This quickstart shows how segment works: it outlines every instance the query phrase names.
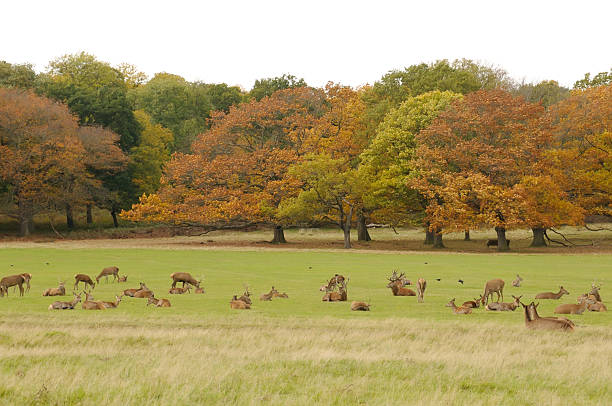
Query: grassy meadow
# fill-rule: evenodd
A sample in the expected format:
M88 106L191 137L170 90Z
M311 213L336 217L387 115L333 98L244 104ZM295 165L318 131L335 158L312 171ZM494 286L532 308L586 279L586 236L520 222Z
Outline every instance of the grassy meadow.
M578 324L574 334L525 330L522 311L497 313L476 309L472 315L459 316L443 305L456 296L458 304L479 296L487 279L504 278L506 302L519 293L528 302L540 291L556 291L561 284L571 293L558 301L541 301L540 315L550 315L558 303L575 303L578 295L587 291L594 280L601 282L604 302L610 295L612 254L557 255L523 254L384 253L277 250L66 248L0 248L0 275L27 272L33 273L31 292L21 299L11 288L9 297L0 298L0 405L31 404L75 405L172 404L285 404L379 405L398 404L609 404L611 396L612 329L610 313L586 313L581 316L568 316ZM143 281L160 297L171 299L172 308L147 308L145 299L124 298L119 308L96 312L79 309L53 312L46 310L51 301L72 299L41 297L42 291L64 280L70 293L75 272L95 276L103 267L116 265L128 278L127 284L102 283L92 292L97 300L113 300L114 295ZM350 303L323 303L318 287L337 272L349 277L348 300L370 300L372 312L349 312ZM385 278L396 268L414 280L424 276L428 281L424 304L418 304L415 297L392 297ZM205 295L168 295L171 272L189 271L197 278L204 276ZM251 311L229 310L231 295L241 294L246 283L255 296ZM260 302L257 298L273 285L291 298ZM517 272L525 279L522 288L512 288L511 282Z

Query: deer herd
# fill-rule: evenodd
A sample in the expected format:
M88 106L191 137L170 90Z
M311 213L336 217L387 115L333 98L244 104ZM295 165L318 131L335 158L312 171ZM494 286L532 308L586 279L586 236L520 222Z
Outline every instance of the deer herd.
M525 324L528 329L550 329L568 331L573 331L576 324L564 317L540 317L537 311L538 304L532 302L527 305L521 302L522 295L518 296L512 295L513 302L504 302L504 279L493 279L486 282L483 293L479 297L463 302L459 307L455 302L455 297L445 305L451 308L454 314L472 314L474 310L481 307L488 311L514 311L521 306L524 310ZM170 300L163 298L156 298L154 293L142 281L138 288L126 289L116 295L114 301L95 301L91 292L103 277L107 284L112 276L112 282L123 283L127 282L127 275L120 276L118 267L112 266L103 269L94 280L86 274L75 274L73 301L55 301L48 306L48 310L64 310L73 309L80 303L84 310L101 310L117 308L124 297L140 298L147 299L146 306L163 307L171 307ZM585 311L600 312L608 311L599 294L601 286L593 283L590 291L579 296L577 302L561 304L554 309L555 314L582 315ZM386 287L390 289L393 296L417 296L417 303L423 303L427 281L421 277L417 279L416 286L402 273L394 270L388 278ZM348 286L350 279L336 273L318 289L324 293L321 300L325 302L346 302L348 298ZM196 280L189 272L177 272L170 275L172 281L168 294L187 294L193 289L195 294L205 293L200 280ZM0 278L0 297L8 295L10 287L19 288L20 296L29 291L32 274L24 273ZM250 309L252 305L251 294L247 285L241 295L234 295L230 302L230 309ZM557 292L544 292L536 294L534 299L545 300L558 300L569 293L562 285ZM273 285L270 291L261 295L259 301L271 301L276 298L289 299L288 293L280 293ZM60 281L58 287L45 289L42 296L66 296L65 281ZM369 311L371 306L369 301L351 301L350 311ZM519 289L524 279L517 274L511 286ZM78 288L82 282L84 286L82 292L77 294ZM415 291L408 286L414 286Z

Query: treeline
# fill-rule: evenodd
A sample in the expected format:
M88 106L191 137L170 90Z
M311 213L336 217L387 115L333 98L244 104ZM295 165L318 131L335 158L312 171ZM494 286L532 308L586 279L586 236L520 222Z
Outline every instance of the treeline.
M580 79L571 91L550 80L535 84L516 83L505 71L466 60L415 65L388 73L372 85L356 89L332 83L317 89L290 75L259 80L249 92L228 85L189 82L173 74L161 73L149 80L132 65L112 67L87 54L68 55L51 62L47 71L36 75L30 66L0 63L0 188L2 213L19 219L22 233L27 235L33 214L65 210L68 227L73 227L72 212L77 209L90 211L93 206L108 209L116 220L117 213L128 220L204 226L211 229L269 225L275 227L274 242L284 242L284 226L336 224L344 232L345 246L350 247L350 229L357 225L359 239L370 239L365 225L371 221L395 226L423 224L427 232L427 242L441 247L443 232L496 227L501 251L507 248L505 230L520 226L534 229L534 244L545 244L546 230L562 224L583 224L588 214L612 215L612 135L612 71Z

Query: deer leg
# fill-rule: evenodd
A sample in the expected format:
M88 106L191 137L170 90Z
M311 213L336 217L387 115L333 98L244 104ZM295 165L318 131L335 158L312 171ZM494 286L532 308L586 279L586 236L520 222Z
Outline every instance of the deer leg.
M24 289L22 285L20 284L19 283L20 296L23 296L24 294Z
M173 280L172 287L173 288L175 288L177 283L176 279L174 282Z

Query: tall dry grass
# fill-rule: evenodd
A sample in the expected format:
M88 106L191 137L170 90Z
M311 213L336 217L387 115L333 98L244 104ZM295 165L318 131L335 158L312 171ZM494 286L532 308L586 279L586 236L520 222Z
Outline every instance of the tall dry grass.
M1 316L0 321L0 404L119 405L144 403L178 405L201 404L294 405L317 404L343 405L436 404L534 404L609 404L611 392L612 330L604 327L580 327L574 334L528 331L521 325L478 324L464 318L442 323L405 319L370 320L368 314L353 320L300 318L274 319L244 313L224 317L168 317L161 312L144 318L100 313L86 321L76 319L71 321L56 315Z

